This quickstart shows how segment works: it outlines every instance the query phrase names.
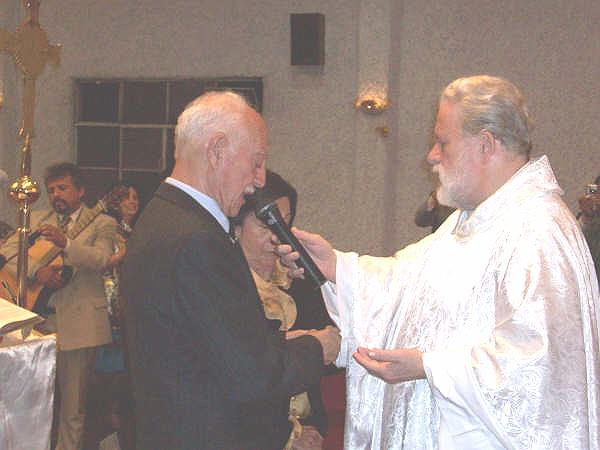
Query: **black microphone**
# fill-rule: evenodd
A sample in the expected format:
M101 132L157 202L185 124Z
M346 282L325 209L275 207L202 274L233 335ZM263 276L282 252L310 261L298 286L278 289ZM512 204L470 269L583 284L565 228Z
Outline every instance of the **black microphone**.
M291 246L292 250L299 253L299 257L295 262L304 269L304 273L313 281L317 288L327 281L325 277L305 249L292 232L282 217L278 207L274 201L265 205L255 204L255 213L257 218L266 224L277 237L280 242Z

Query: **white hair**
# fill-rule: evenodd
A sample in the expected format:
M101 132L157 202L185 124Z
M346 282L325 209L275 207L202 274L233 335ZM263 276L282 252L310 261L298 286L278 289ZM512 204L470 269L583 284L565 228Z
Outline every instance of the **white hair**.
M189 148L189 144L195 142L203 136L209 136L214 132L231 130L241 123L250 106L246 100L239 94L229 91L210 91L200 96L187 105L185 109L178 118L175 130L175 159L177 159Z
M489 132L507 148L528 157L532 149L531 134L533 123L529 113L523 96L517 87L505 79L486 75L479 75L470 77L460 78L449 84L442 93L441 100L445 99L460 106L460 111L463 131L473 135L485 130Z

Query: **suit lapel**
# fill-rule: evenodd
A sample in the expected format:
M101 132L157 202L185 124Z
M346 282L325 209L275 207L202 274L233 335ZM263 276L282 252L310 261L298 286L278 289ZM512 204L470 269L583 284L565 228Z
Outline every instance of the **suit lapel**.
M210 227L209 231L225 243L227 249L234 246L230 239L228 234L222 227L212 214L194 199L182 190L172 185L163 182L156 191L156 195L164 200L175 204L184 210L189 211L198 216L202 223L206 224ZM242 257L245 264L245 259L242 252Z
M238 242L232 243L229 234L225 232L214 216L189 195L180 189L167 183L162 183L157 190L155 195L175 204L187 211L191 211L199 217L199 221L210 226L210 232L216 237L220 239L223 243L224 254L233 259L236 263L240 265L240 271L232 267L232 271L237 271L237 276L243 277L246 283L254 292L255 303L257 308L262 312L262 307L250 269L241 246Z

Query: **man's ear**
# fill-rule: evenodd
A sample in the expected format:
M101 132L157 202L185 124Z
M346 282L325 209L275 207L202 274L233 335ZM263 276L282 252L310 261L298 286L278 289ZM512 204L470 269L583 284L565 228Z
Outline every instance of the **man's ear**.
M481 151L482 156L489 157L493 156L496 150L496 140L492 133L487 130L482 130L480 133L481 147L480 151Z
M211 167L216 168L223 160L225 155L225 151L228 145L228 140L226 135L222 132L217 132L210 138L207 144L207 158L209 163Z
M78 194L80 201L85 194L85 191L86 193L85 187L81 186L78 190Z

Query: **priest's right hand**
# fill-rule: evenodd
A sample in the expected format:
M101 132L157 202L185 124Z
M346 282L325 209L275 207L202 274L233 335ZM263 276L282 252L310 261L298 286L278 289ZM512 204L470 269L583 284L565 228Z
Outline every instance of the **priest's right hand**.
M63 281L61 275L61 268L53 266L45 266L38 269L35 275L36 278L40 283L53 289L58 289L63 287Z
M325 277L329 280L335 282L336 274L336 255L331 244L320 235L307 232L293 226L292 231L317 265ZM299 252L293 252L291 246L284 244L280 244L276 246L276 253L280 256L282 263L290 269L290 276L294 278L303 278L304 269L298 267L295 262L299 256Z

